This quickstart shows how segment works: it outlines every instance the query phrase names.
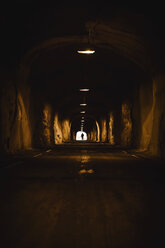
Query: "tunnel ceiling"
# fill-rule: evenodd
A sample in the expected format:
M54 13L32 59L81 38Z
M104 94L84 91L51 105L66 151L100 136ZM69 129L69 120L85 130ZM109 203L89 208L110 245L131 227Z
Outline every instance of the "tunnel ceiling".
M38 95L38 93L43 96L44 100L50 102L61 113L65 116L71 116L80 112L79 104L83 102L83 96L86 95L87 107L88 113L96 115L106 113L114 109L114 106L121 105L121 101L127 98L131 98L135 89L140 82L146 82L146 75L140 68L122 56L117 54L110 50L95 46L96 54L87 56L78 54L77 48L82 45L74 44L73 45L61 47L57 49L50 50L42 53L35 62L31 65L31 72L29 81L34 92ZM86 94L79 92L79 88L89 88L90 92Z
M29 83L31 86L33 94L43 101L49 102L56 108L65 115L73 116L79 113L80 110L79 105L83 99L78 89L82 87L89 87L91 90L87 97L89 115L90 114L96 115L107 111L115 106L125 98L127 99L133 97L133 92L140 83L150 81L150 77L143 68L143 62L146 60L145 47L155 55L152 46L158 43L161 36L161 27L162 21L160 16L161 8L150 3L149 7L143 3L143 6L137 5L125 5L105 4L101 3L93 5L91 4L87 7L57 4L52 7L39 5L26 0L24 5L18 7L15 3L14 8L4 7L4 13L2 14L3 32L5 39L5 43L6 51L3 50L1 59L6 62L7 66L19 62L30 53L35 57L36 50L37 55L30 65ZM94 25L95 33L95 41L93 44L97 53L90 56L78 55L75 51L84 45L83 39L88 39L88 25ZM54 44L52 39L58 39L62 37L58 45ZM71 42L66 41L72 37ZM155 13L159 17L155 19Z

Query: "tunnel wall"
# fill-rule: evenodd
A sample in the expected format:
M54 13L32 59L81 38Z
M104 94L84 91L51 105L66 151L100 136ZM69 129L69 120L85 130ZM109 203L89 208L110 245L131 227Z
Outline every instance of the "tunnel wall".
M30 89L27 84L23 83L24 87L20 87L14 80L14 75L12 75L12 78L3 78L4 82L2 82L1 92L0 107L1 130L1 147L3 151L8 152L13 152L17 150L24 149L31 149L32 143L32 136L30 120Z
M111 145L114 145L114 116L112 112L109 114L108 132L108 140Z
M106 142L107 140L107 123L105 119L102 119L101 122L101 142Z
M141 115L141 132L140 145L140 149L145 150L149 149L153 128L153 123L156 100L155 97L156 86L154 82L150 87L150 85L144 86L146 85L142 85L140 88L140 97Z
M70 139L70 132L71 128L69 120L66 120L66 119L62 121L62 128L63 142L68 142Z
M153 155L158 155L165 158L165 75L161 74L160 74L153 78L154 92L153 96L154 98L154 114L152 128L153 126L151 137L149 148Z
M93 129L88 135L88 140L94 142L98 141L97 140L97 131L94 127Z
M33 121L35 121L35 125L33 129L33 139L34 139L33 143L34 147L39 147L37 148L46 147L50 147L53 143L53 130L52 125L53 127L52 120L53 116L52 111L53 113L52 108L50 104L46 103L47 104L40 104L35 108L33 119L37 119Z
M57 144L61 144L65 142L68 142L70 139L70 124L69 120L60 120L58 114L59 113L56 113L54 119L54 143Z
M152 83L142 83L139 88L138 96L135 100L133 107L133 117L134 127L136 134L136 140L134 140L135 147L141 151L145 151L152 155L161 157L165 157L165 107L164 109L165 103L165 76L162 74L154 77Z
M124 102L121 107L121 144L123 147L127 147L131 146L132 134L132 126L131 111L131 107L129 102Z

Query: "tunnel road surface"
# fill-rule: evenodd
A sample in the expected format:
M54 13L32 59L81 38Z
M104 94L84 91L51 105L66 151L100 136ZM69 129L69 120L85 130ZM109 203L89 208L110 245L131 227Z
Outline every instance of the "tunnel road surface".
M87 145L73 146L68 145L54 150L50 149L46 151L24 153L17 157L17 161L1 167L0 180L0 194L1 198L0 211L0 247L5 248L89 248L138 248L165 247L164 229L165 213L165 171L163 162L156 160L147 159L116 149L109 149L104 146L100 147L88 147Z

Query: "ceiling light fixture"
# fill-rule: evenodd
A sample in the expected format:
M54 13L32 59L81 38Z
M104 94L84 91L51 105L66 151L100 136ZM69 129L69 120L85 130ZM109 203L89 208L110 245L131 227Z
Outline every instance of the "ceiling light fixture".
M90 43L91 39L91 35L92 31L90 27L89 29L88 42L88 46L84 49L83 49L76 51L80 54L87 54L88 55L96 53L94 52L96 51L92 48L91 47ZM93 37L92 38L93 40Z
M95 50L87 49L85 50L78 50L77 52L80 54L94 54L95 52Z
M79 113L84 114L86 113L86 111L82 111Z
M84 103L81 103L80 106L86 106L88 104Z
M90 91L90 89L80 89L81 92L86 92Z

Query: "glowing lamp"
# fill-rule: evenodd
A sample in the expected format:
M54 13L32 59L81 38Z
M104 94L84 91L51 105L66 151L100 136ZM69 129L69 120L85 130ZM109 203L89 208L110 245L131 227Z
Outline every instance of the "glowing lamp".
M80 54L87 54L88 55L96 53L95 52L95 50L87 49L85 50L78 50L77 52Z
M81 92L87 92L91 89L80 89Z
M88 104L83 103L81 104L79 105L81 106L86 106Z

